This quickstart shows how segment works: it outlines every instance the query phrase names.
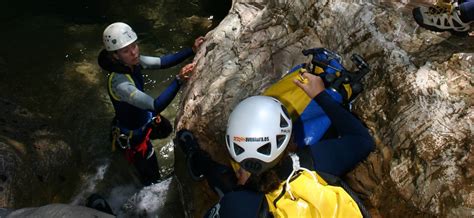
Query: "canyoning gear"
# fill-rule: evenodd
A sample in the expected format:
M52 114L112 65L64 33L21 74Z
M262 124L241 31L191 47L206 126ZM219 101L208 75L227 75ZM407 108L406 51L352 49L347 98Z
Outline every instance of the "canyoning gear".
M132 148L135 148L136 151L142 151L144 146L144 139L147 141L150 139L162 139L167 137L171 134L172 130L172 126L168 119L159 115L154 117L148 122L140 128L131 130L124 127L120 125L116 119L112 122L112 150L114 151L117 145L124 150ZM155 122L158 118L159 122ZM143 146L139 148L136 146Z
M186 59L194 54L193 50L190 48L186 48L184 49L179 51L173 54L171 54L160 57L143 56L142 54L140 57L140 62L141 66L145 69L165 69L176 65L180 63Z
M107 51L115 51L125 47L129 45L137 40L137 35L129 25L121 22L118 22L111 24L104 30L103 35L103 42L105 47Z
M276 170L278 175L282 182L278 189L266 194L255 192L245 186L235 186L234 189L224 192L223 198L220 194L220 202L206 212L205 217L217 217L212 215L218 215L226 217L325 217L323 213L339 213L334 217L353 217L343 213L347 210L354 212L360 217L360 213L364 217L370 217L369 213L355 192L342 180L338 177L330 174L314 171L312 168L311 154L306 147L298 150L297 159L300 164L293 163L296 155L285 156ZM208 171L212 169L212 164L208 163L198 162L197 165L206 165L202 167L204 172ZM210 188L226 190L216 186L222 186L222 183L211 183ZM338 210L332 211L326 210L330 208L326 205L338 206ZM313 205L314 200L320 200L326 203L322 205ZM245 211L236 211L234 207L246 208ZM316 212L320 212L319 216L311 216ZM287 178L291 178L289 182L287 186ZM298 216L294 216L294 212L298 212ZM337 198L330 198L337 194ZM207 176L206 179L214 179ZM347 204L341 206L335 204ZM305 193L300 197L301 192ZM297 169L308 168L304 170ZM317 210L313 209L316 206ZM329 197L329 199L323 197Z
M119 64L115 64L107 63L107 61L100 59L101 65L103 68L112 72L108 78L108 89L109 95L115 110L115 117L119 122L120 125L128 129L135 129L140 128L147 123L154 115L164 110L171 102L179 91L180 85L177 80L173 80L169 86L155 99L144 93L144 79L139 66L135 67L133 71L129 68L128 71L111 71L114 70L125 70L128 68L121 68ZM107 58L104 55L103 58Z
M319 105L315 102L300 88L292 81L295 79L299 79L301 71L305 71L304 65L299 65L294 68L282 79L268 88L263 94L269 96L276 98L281 101L287 110L293 122L293 132L295 137L295 141L299 147L303 146L312 145L318 142L330 126L331 122ZM342 103L342 96L338 93L330 89L324 90L333 97L337 102Z
M272 217L272 215L266 216L268 209L272 203L277 214L273 214L274 217L284 214L286 210L293 211L300 210L304 213L308 213L309 208L314 208L312 203L320 196L333 196L337 193L349 201L349 205L340 205L339 209L349 208L349 211L354 211L350 208L356 208L354 201L358 206L360 213L365 217L371 217L353 190L339 178L351 170L366 157L374 148L374 142L367 130L360 121L338 103L326 91L320 93L313 99L324 111L330 119L332 124L331 130L335 130L336 134L330 138L325 138L314 145L305 147L300 147L296 150L299 160L300 166L313 172L294 170L293 166L293 159L289 156L283 156L274 169L281 183L279 192L270 192L269 200L261 193L255 192L256 188L249 184L238 186L226 193L220 199L219 203L209 210L207 215L214 214L229 217ZM207 179L213 179L208 177L207 171L213 170L207 158L204 162L196 162ZM329 206L322 205L323 209L339 203L344 204L335 197L330 200L325 200ZM287 192L284 184L293 171L298 171L289 181L291 194ZM297 207L304 204L308 205L308 210ZM234 164L231 160L231 165L239 169L240 164ZM318 183L313 179L314 171L317 175ZM235 210L235 208L247 208L244 210ZM227 190L223 188L216 188L210 185L214 189ZM324 192L318 196L317 190ZM217 186L223 183L212 183ZM282 195L279 199L277 193ZM291 195L296 199L291 200ZM319 189L313 191L315 187ZM301 215L295 217L305 217Z
M98 194L96 194L94 193L88 197L86 201L87 201L85 206L91 208L95 209L102 212L116 216L115 215L111 208L105 199L106 198L104 198Z
M441 32L445 31L449 31L455 35L463 36L467 35L470 28L469 23L462 21L461 16L461 12L459 8L458 2L455 1L450 3L446 3L439 0L435 5L428 7L420 7L414 8L412 12L414 18L418 25L432 31Z
M173 142L181 149L185 155L186 168L192 179L196 181L200 181L206 177L207 182L214 192L221 197L225 194L235 189L236 185L236 178L234 172L229 168L212 160L208 153L207 153L200 148L198 142L193 133L186 129L182 129L177 132Z
M137 145L132 148L130 145L125 151L125 155L129 163L134 163L134 159L137 154L142 155L140 156L146 159L148 159L152 154L153 156L154 150L152 146L151 151L147 154L147 151L149 151L148 146L148 143L150 139L150 137L149 137L152 130L151 128L148 128L141 142Z
M138 123L142 123L149 120L153 114L162 112L171 102L179 91L180 86L180 82L176 79L155 99L143 92L143 77L141 75L131 74L126 74L110 73L109 78L108 88L115 110L116 108L116 115L117 119L127 123L123 126L138 126ZM136 118L132 120L133 116Z
M249 172L258 174L274 166L278 161L289 142L292 130L292 123L285 108L277 99L266 96L254 96L246 99L239 103L230 114L227 126L226 139L227 148L232 158Z
M459 8L461 15L460 13L460 18L463 22L468 23L472 23L474 20L474 0L464 0L463 2L459 1Z
M299 147L303 146L314 145L321 139L329 127L331 123L329 119L320 106L314 101L300 88L293 82L296 79L300 79L302 73L308 71L323 77L327 88L325 92L330 95L333 99L339 103L348 104L362 91L361 79L369 70L368 65L359 55L353 55L352 59L359 71L353 72L349 72L342 67L340 56L335 53L323 48L315 48L303 51L303 55L314 55L310 64L300 64L291 69L282 79L265 90L264 95L271 96L280 100L287 109L293 121L293 128L296 142Z
M348 104L358 96L363 89L362 85L360 81L370 70L368 65L364 59L358 54L354 54L351 56L351 60L357 68L357 70L353 72L346 70L341 63L343 59L336 53L324 48L314 48L301 51L305 56L312 55L312 61L304 66L310 70L308 71L321 77L325 83L326 87L339 93L343 98L343 103Z
M127 46L135 42L137 38L135 34L128 25L117 24L108 27L104 32L104 44L106 48L101 51L98 58L98 62L101 68L108 72L108 92L115 111L115 115L112 126L112 149L119 148L133 164L140 175L140 179L145 186L159 181L160 177L158 162L150 139L159 139L164 138L170 135L173 129L171 123L165 118L160 116L160 122L156 124L152 119L157 116L170 104L178 92L182 82L174 79L168 87L155 99L145 93L144 86L145 86L144 77L141 72L142 68L151 69L160 69L172 67L194 54L191 48L184 49L174 54L168 55L158 58L144 56L140 56L140 60L139 64L127 66L120 60L116 60L116 54L111 52ZM118 34L117 38L113 38L114 34ZM121 28L125 31L120 32ZM118 55L122 51L118 51Z
M193 159L197 154L200 150L199 146L196 139L195 139L193 134L188 130L184 129L182 129L176 133L176 137L175 138L174 143L179 146L184 153L186 158L186 167L188 171L188 172L193 180L198 181L204 179L204 175L200 172L198 171L197 166L193 164Z
M280 185L278 189L266 194L266 199L270 210L274 217L362 217L357 202L341 187L330 185L314 171L311 171L305 168L300 167L299 158L296 154L290 154L293 164L293 170L287 179Z

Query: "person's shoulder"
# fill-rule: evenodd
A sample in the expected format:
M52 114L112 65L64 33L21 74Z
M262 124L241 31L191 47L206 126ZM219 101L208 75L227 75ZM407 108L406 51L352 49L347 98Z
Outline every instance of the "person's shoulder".
M261 211L262 204L266 204L265 195L261 193L249 190L241 190L239 191L235 191L227 193L223 196L218 205L215 206L214 209L218 209L219 215L222 217L258 217Z
M117 73L111 73L110 76L109 80L113 88L114 87L125 83L127 84L131 84L135 85L135 83L131 76L129 74Z

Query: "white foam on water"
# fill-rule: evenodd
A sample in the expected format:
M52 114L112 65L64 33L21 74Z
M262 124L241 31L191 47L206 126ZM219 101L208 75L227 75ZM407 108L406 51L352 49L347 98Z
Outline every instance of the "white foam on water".
M113 188L110 193L106 200L111 208L114 212L119 214L120 216L122 206L127 202L129 198L139 191L139 190L136 186L132 185L127 185L123 186L118 186Z
M134 195L127 201L122 208L125 211L121 211L127 214L118 214L119 217L124 216L137 215L149 217L155 217L159 215L159 213L165 210L164 206L165 204L166 197L169 191L170 186L172 179L172 177L162 181L162 182L145 187L138 193Z
M105 163L97 167L97 170L95 174L87 178L86 181L80 190L82 191L80 193L76 195L71 202L72 205L78 205L85 199L85 195L88 194L93 193L98 182L104 179L104 176L107 171L107 170L110 165L110 161L107 160Z

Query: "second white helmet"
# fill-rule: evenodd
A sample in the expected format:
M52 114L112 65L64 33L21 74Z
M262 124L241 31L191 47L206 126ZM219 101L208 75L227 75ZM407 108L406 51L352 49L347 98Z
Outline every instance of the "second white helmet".
M137 36L136 34L130 26L124 23L120 22L116 22L116 23L111 24L104 30L103 35L103 42L105 47L107 51L115 51L125 47L129 45L137 40Z
M290 118L284 107L277 99L266 96L254 96L244 100L237 105L230 115L227 126L226 139L227 148L232 158L239 163L241 167L252 173L259 174L273 167L280 159L290 140L292 129L292 123Z

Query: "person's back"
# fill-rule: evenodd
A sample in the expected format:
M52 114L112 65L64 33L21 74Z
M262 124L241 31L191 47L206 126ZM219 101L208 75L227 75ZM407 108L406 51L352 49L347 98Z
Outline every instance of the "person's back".
M206 217L242 217L289 216L288 211L305 204L299 204L295 196L304 201L308 208L299 208L316 217L317 213L328 208L317 204L325 202L343 210L324 211L320 214L347 215L348 210L353 216L361 216L361 212L353 198L340 188L336 186L328 186L323 183L313 180L317 175L312 172L308 174L300 172L304 168L313 169L319 172L341 176L351 170L373 150L373 141L366 128L351 114L329 96L324 90L324 85L319 77L306 73L302 75L307 79L307 83L295 81L309 96L320 105L330 118L339 135L337 138L323 140L313 146L299 149L296 155L287 155L294 147L288 146L292 129L291 122L282 105L275 99L263 96L258 96L249 98L240 103L232 112L229 119L226 137L227 148L232 158L231 162L235 172L236 185L232 186L218 180L211 170L218 165L208 158L197 155L192 158L193 174L203 174L208 181L209 185L221 195L220 202L208 211ZM186 146L197 143L188 143L192 137L183 137L178 133L177 142L187 154L198 148L191 149ZM313 198L325 192L329 195L322 201ZM297 156L303 168L297 168L292 156ZM333 198L338 195L344 195L346 200L340 201ZM310 186L301 185L305 183Z

